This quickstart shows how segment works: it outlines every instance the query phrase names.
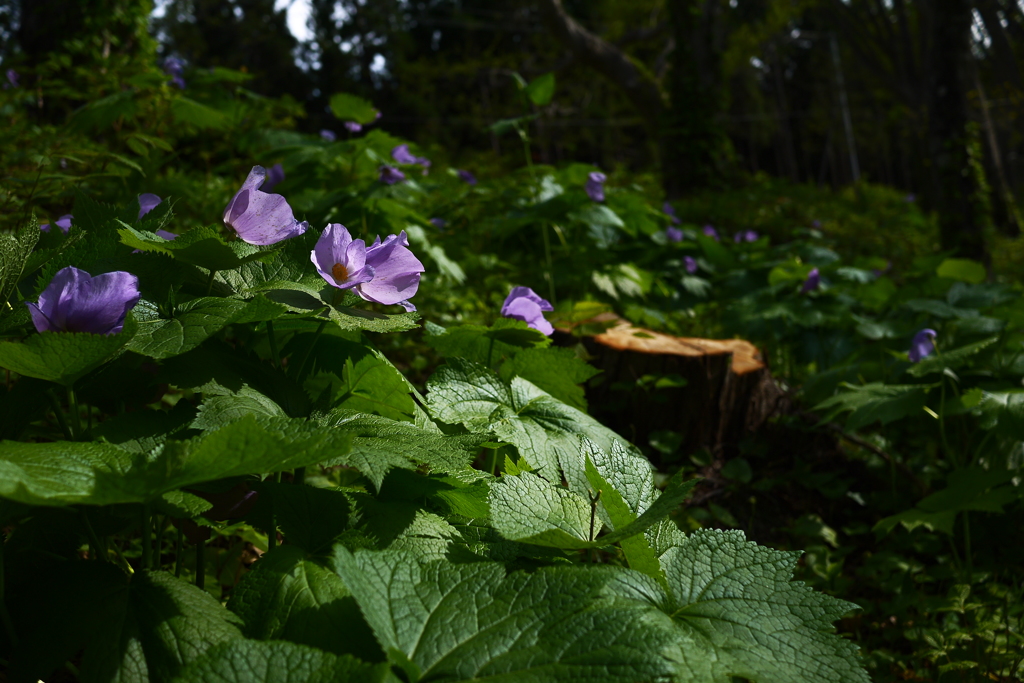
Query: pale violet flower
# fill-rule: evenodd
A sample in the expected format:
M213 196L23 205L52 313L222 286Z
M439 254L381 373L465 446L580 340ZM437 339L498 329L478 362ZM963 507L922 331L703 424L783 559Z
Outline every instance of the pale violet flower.
M67 234L71 227L73 218L72 214L65 214L57 219L54 223L63 233ZM50 232L52 226L48 223L44 223L39 226L41 231L46 232Z
M608 179L605 174L598 172L590 172L585 185L585 192L592 201L599 202L603 202L605 198L603 183Z
M261 189L264 192L270 192L274 187L285 179L285 174L282 166L280 163L276 163L268 169L266 181L264 183Z
M224 223L233 229L243 241L255 245L271 245L302 234L308 229L308 222L300 222L295 219L292 209L281 195L265 193L259 190L267 176L266 168L254 165L243 185L226 207L223 217Z
M347 131L354 134L362 131L362 125L355 121L344 121L343 125Z
M476 185L478 181L474 175L469 171L459 169L461 170L457 170L457 174L460 179L466 183L470 185Z
M818 289L820 285L820 274L818 268L813 268L809 273L801 288L800 293L806 293Z
M407 177L398 169L388 165L382 165L380 168L380 172L379 181L388 185L393 185L404 180Z
M375 269L366 266L366 246L363 239L354 240L346 227L340 224L328 224L324 230L311 253L311 261L328 284L339 289L347 289L372 280Z
M908 353L908 360L912 363L917 363L934 353L935 349L933 340L937 335L936 331L932 329L926 328L917 332L913 338Z
M522 286L512 288L501 309L501 316L521 320L527 323L529 327L549 336L553 333L554 328L544 317L543 312L554 310L552 305L535 293L532 289Z
M37 303L26 302L35 328L40 332L81 332L106 335L122 332L126 315L139 301L138 277L130 273L121 271L106 273L94 277L85 271L69 266L60 270L40 295Z
M693 257L689 256L684 256L684 266L687 273L691 274L695 274L698 269L698 263Z
M140 219L161 203L162 199L158 196L152 193L143 193L138 196L138 200L140 208L138 215L138 219Z
M666 229L666 236L669 241L677 243L682 241L684 234L682 229L672 226L671 226Z
M703 234L715 240L715 241L719 241L719 237L718 233L714 227L710 225L705 225L702 229Z
M325 141L332 142L336 141L336 134L332 131L328 129L322 129L319 134Z
M675 225L679 224L681 221L677 216L674 207L666 200L663 204L662 208L664 213L670 216L672 224Z

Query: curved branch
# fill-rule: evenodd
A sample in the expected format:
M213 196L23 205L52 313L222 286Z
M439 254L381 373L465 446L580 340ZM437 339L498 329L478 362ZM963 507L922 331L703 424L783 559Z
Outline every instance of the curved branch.
M654 78L621 50L585 29L567 13L560 0L540 0L539 5L546 24L557 39L580 61L599 72L623 91L631 102L644 117L656 123L665 105L664 95Z

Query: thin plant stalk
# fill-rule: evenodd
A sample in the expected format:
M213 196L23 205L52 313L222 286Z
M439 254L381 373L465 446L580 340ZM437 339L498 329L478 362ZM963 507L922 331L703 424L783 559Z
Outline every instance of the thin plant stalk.
M80 439L82 435L80 413L76 394L73 387L68 387L68 400L69 406L68 410L73 434L76 439Z
M275 334L274 329L273 321L267 321L266 326L271 353L272 358L276 367L281 368L281 362L280 353Z
M210 296L217 271L211 269L209 275L206 288L206 296Z
M304 373L308 363L312 355L313 350L324 330L328 321L327 319L321 321L314 334L314 338L302 358L297 368L294 376L297 381L302 382L304 378Z
M108 562L106 545L100 540L91 524L85 509L80 508L79 513L87 534L93 553L97 559L104 562Z
M66 439L70 441L74 439L74 435L61 407L56 397L51 389L47 389L45 393L53 411L56 419Z
M176 578L180 578L183 565L183 538L184 534L182 529L178 526L177 530L175 544L175 565L174 574Z
M205 555L206 541L203 539L198 541L195 547L196 555L196 569L195 584L200 590L205 590Z
M142 554L141 565L142 569L151 569L152 567L151 516L151 510L149 505L145 504L142 507L141 519L142 535Z

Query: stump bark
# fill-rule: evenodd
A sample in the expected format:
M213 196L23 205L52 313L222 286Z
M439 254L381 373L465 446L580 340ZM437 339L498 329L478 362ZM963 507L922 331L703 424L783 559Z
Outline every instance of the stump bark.
M586 394L591 414L637 445L647 446L653 433L664 429L683 435L679 453L688 454L705 448L712 457L705 476L713 476L729 458L738 453L739 443L744 436L755 432L772 416L785 410L786 395L774 380L758 349L745 340L716 340L676 337L639 328L616 316L607 315L592 322L611 323L602 334L574 339L583 343L595 365L604 371L588 385Z

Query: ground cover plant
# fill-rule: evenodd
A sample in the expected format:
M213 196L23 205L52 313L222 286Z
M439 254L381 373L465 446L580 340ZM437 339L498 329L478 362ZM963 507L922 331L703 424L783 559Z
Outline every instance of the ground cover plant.
M671 204L637 179L582 164L547 166L531 159L530 114L500 121L495 132L523 142L525 167L500 175L446 166L441 152L386 134L371 103L343 93L330 99L339 132L296 133L292 103L253 96L242 73L135 64L130 87L82 106L65 121L33 120L31 93L11 87L2 96L18 145L7 147L0 257L0 368L0 523L2 529L0 662L8 680L508 680L711 681L1018 680L1021 676L1021 544L1024 342L1020 284L1007 277L991 282L982 264L934 251L935 225L906 196L864 182L842 195L755 177L732 197L718 192ZM610 309L647 328L688 336L741 337L757 343L791 403L758 432L732 435L725 451L687 450L672 425L627 440L588 414L587 390L604 379L576 341L601 328L586 321ZM554 79L520 83L524 108L551 99ZM621 391L684 390L675 378L655 376ZM551 343L554 326L575 330L566 346Z

